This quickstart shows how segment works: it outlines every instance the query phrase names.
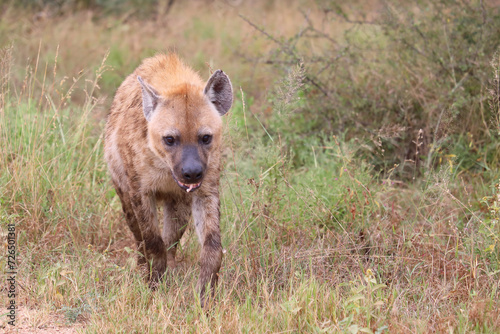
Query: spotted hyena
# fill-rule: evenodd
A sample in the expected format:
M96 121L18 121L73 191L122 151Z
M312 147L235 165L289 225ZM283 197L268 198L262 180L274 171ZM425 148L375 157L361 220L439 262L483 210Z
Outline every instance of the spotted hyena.
M174 267L177 244L182 236L192 215L201 248L198 288L203 303L205 299L205 290L209 283L212 288L216 285L222 258L219 200L220 152L222 137L222 116L231 108L233 97L232 85L227 75L221 70L216 70L205 85L197 73L187 66L174 54L161 54L145 60L119 87L114 98L105 131L105 156L116 191L120 198L127 223L134 236L140 253L139 264L148 268L150 287L155 288L167 267ZM157 214L157 203L163 203L164 221L162 234L159 229Z

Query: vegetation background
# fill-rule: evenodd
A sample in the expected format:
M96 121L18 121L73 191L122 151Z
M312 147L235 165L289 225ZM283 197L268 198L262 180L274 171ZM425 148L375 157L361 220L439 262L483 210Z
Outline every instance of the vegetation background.
M18 260L17 290L18 322L12 329L3 313L0 319L0 331L27 333L151 333L166 332L277 333L500 332L500 188L499 182L500 92L500 14L497 1L459 0L419 1L379 0L345 2L330 0L263 1L233 0L194 1L116 0L4 0L0 2L0 225L3 239L0 266L6 269L7 223L16 224ZM157 292L150 291L136 269L134 241L122 217L119 201L110 183L102 152L102 131L113 94L124 78L147 56L174 49L206 79L213 69L222 68L232 79L237 98L225 121L224 173L221 181L223 246L226 251L215 301L207 313L200 309L194 287L197 277L198 245L191 228L181 242L180 267L170 273ZM0 305L8 305L6 285L1 284Z

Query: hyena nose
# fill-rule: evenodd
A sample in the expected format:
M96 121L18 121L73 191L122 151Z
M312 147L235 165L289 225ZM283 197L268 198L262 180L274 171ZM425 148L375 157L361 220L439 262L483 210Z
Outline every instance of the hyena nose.
M192 166L182 167L182 174L185 180L193 182L197 181L201 179L203 175L203 169L201 165L190 165Z

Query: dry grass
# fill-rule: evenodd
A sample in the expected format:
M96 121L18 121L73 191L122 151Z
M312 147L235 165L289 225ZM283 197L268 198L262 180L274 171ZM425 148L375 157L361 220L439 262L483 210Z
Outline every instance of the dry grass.
M309 5L310 17L322 17L316 7L304 2L244 2L236 8L215 0L209 4L198 2L175 6L169 16L140 21L131 14L100 17L99 13L77 12L71 15L36 15L7 6L0 25L0 88L0 218L3 235L8 222L15 222L17 228L19 332L121 332L125 333L188 332L425 332L497 332L500 327L498 232L494 210L498 189L480 205L479 200L491 192L472 176L452 174L453 162L446 162L440 170L430 170L412 183L396 179L390 172L381 180L367 163L358 158L359 143L330 138L322 148L313 142L307 166L294 168L282 142L282 134L266 129L265 119L290 103L268 103L270 86L291 102L299 87L277 79L277 71L256 63L259 54L267 57L273 46L238 16L238 12L278 34L293 34L304 18L297 9ZM226 250L217 297L208 312L201 311L194 288L197 277L198 245L191 228L182 239L179 255L180 266L170 273L158 291L152 292L141 279L135 264L134 243L121 214L120 204L111 187L102 157L102 127L114 89L144 56L173 47L200 71L222 67L246 95L244 102L240 95L226 121L225 173L221 182L223 246ZM325 21L323 29L341 32L352 25ZM0 304L7 303L6 291L0 290ZM0 329L11 331L2 316ZM0 264L5 267L5 252L2 248Z

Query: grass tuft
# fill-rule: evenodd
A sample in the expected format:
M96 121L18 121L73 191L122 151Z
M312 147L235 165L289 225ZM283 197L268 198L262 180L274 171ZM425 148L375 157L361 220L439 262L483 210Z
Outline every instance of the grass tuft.
M444 9L440 3L382 7L378 2L341 7L331 2L246 2L176 3L147 19L118 10L97 3L76 1L59 8L53 4L39 9L21 10L17 4L3 5L0 35L0 235L6 236L7 223L14 223L17 230L19 331L62 330L93 333L226 332L348 332L353 333L426 332L498 332L500 326L499 299L500 255L500 190L498 170L498 57L486 43L497 25L496 17L480 10L482 5L461 13L462 3ZM215 300L207 312L200 308L196 290L199 248L192 225L181 240L178 253L179 267L169 272L157 291L150 291L137 268L135 242L123 219L119 200L111 185L103 158L102 132L113 91L144 56L173 47L208 78L209 68L221 68L231 76L237 94L232 110L224 117L224 169L221 181L221 226L225 253ZM1 245L0 265L6 267L6 243ZM362 18L364 6L381 9ZM0 317L0 329L11 330L4 316ZM465 51L456 46L459 41L471 46ZM0 301L8 302L3 290Z

